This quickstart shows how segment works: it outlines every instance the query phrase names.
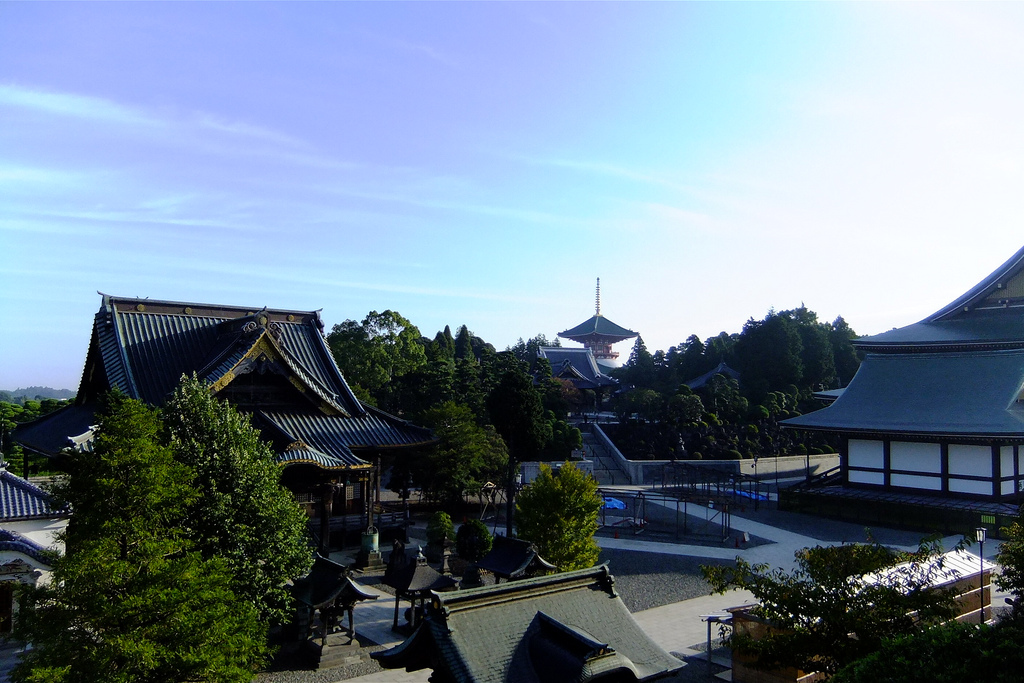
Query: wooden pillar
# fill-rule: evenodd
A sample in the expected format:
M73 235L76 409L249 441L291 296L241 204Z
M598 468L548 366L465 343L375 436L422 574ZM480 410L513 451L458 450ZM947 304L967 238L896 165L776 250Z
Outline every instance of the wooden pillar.
M320 487L321 506L320 533L320 542L318 551L322 556L327 557L330 551L330 525L333 507L333 499L335 488L333 484L328 483Z
M393 626L393 630L398 630L398 622L400 602L400 598L399 591L396 590L395 601L395 606Z
M1001 450L998 444L991 444L992 462L992 475L991 479L992 493L992 497L998 500L1002 500L1002 491L1001 454Z

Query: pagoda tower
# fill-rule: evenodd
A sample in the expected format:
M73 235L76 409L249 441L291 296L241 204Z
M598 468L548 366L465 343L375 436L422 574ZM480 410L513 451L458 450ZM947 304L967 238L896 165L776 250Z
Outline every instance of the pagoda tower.
M558 333L559 337L569 339L580 343L590 350L598 364L607 368L615 367L619 353L612 350L612 345L627 339L637 337L638 333L620 326L604 317L601 313L600 288L600 278L597 278L595 315L586 321L568 330Z

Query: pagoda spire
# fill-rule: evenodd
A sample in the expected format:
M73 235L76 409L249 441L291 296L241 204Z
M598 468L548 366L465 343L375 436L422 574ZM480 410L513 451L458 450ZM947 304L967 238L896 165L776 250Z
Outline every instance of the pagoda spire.
M595 315L588 320L573 328L559 333L559 337L566 338L581 343L592 351L594 358L599 361L613 361L620 355L612 350L612 345L623 340L636 337L637 333L622 327L603 317L601 313L600 278L597 278L595 296Z

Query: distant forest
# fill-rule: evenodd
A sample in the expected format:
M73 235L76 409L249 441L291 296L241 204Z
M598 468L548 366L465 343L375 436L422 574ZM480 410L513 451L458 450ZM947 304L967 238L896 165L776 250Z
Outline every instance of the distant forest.
M0 401L20 405L24 405L26 401L32 400L39 401L46 399L52 399L65 400L75 397L76 392L68 389L54 389L50 387L34 386L16 389L12 391L4 390L0 390Z

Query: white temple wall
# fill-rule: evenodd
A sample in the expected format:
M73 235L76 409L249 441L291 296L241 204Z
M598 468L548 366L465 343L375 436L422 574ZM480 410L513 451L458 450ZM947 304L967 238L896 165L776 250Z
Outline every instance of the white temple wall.
M950 475L967 475L992 477L992 450L990 446L982 445L948 444L948 465Z
M917 475L897 474L890 474L890 484L897 487L934 491L941 491L941 479L938 477L933 477Z
M848 461L850 467L860 467L878 469L884 468L884 442L880 440L860 440L850 439L848 445Z
M941 473L941 445L937 443L891 441L890 446L890 469L937 474ZM893 485L905 485L897 484L894 480Z
M1024 491L1024 446L1019 447L1008 445L999 446L993 459L993 446L981 444L923 442L877 439L848 439L846 446L845 471L847 483L884 488L892 488L987 497L1012 496Z

